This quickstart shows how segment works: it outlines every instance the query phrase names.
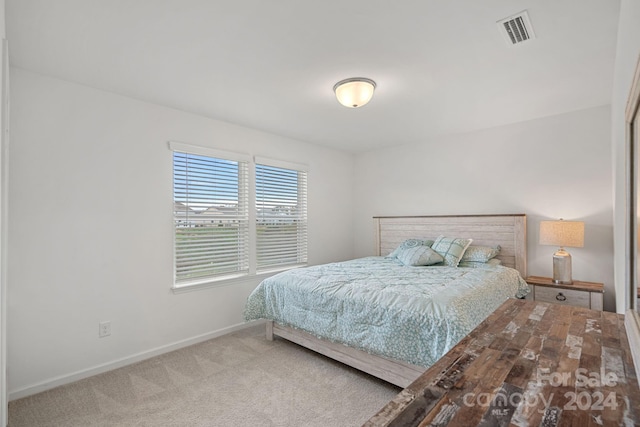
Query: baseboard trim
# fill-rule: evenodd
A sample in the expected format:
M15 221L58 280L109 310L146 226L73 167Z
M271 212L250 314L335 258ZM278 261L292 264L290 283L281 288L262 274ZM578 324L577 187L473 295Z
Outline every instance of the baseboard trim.
M67 384L135 363L166 353L215 338L250 327L265 323L264 319L245 323L238 324L177 342L145 351L110 362L69 374L56 377L39 383L8 392L8 401L15 400L55 388Z

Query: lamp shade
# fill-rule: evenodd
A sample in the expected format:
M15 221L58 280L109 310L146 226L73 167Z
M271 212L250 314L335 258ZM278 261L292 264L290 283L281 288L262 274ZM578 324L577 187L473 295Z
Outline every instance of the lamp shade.
M542 245L550 245L562 247L584 247L584 222L578 221L569 221L559 220L557 221L540 221L540 239L539 243Z
M349 78L341 81L335 84L333 89L337 99L343 106L350 108L355 108L360 107L368 103L372 99L376 84L373 80L365 78Z

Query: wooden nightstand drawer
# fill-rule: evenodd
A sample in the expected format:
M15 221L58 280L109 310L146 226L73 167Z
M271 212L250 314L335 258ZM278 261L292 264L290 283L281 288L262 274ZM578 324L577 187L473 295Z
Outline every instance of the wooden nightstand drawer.
M588 292L565 289L557 289L549 287L536 286L534 290L535 294L534 299L538 301L583 307L587 308L591 308L590 297Z
M594 282L576 281L570 284L555 284L551 278L535 276L530 276L525 279L531 288L531 292L526 299L530 299L552 303L577 306L597 310L603 310L603 299L604 287L603 283Z

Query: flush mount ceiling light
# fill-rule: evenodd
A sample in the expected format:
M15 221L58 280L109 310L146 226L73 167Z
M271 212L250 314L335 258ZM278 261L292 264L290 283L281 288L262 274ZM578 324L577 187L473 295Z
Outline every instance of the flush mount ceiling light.
M366 78L350 78L338 82L334 85L333 89L336 95L338 102L348 108L355 108L360 107L368 103L372 98L376 84L373 80Z

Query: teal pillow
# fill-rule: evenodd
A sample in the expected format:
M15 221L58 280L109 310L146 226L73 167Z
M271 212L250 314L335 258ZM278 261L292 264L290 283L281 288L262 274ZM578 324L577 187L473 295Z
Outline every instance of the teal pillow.
M439 236L431 247L434 250L444 258L444 264L447 266L457 267L460 260L471 243L472 239L451 238L443 236Z
M474 245L470 245L464 253L461 259L461 262L486 262L498 255L501 249L502 248L498 245L494 247Z
M443 262L443 257L428 246L424 245L406 248L401 248L397 255L397 259L407 266L427 266Z
M397 258L397 257L401 250L414 247L421 246L425 246L429 247L435 242L432 240L423 239L419 239L411 238L413 239L408 239L404 241L395 249L387 256L393 258Z

